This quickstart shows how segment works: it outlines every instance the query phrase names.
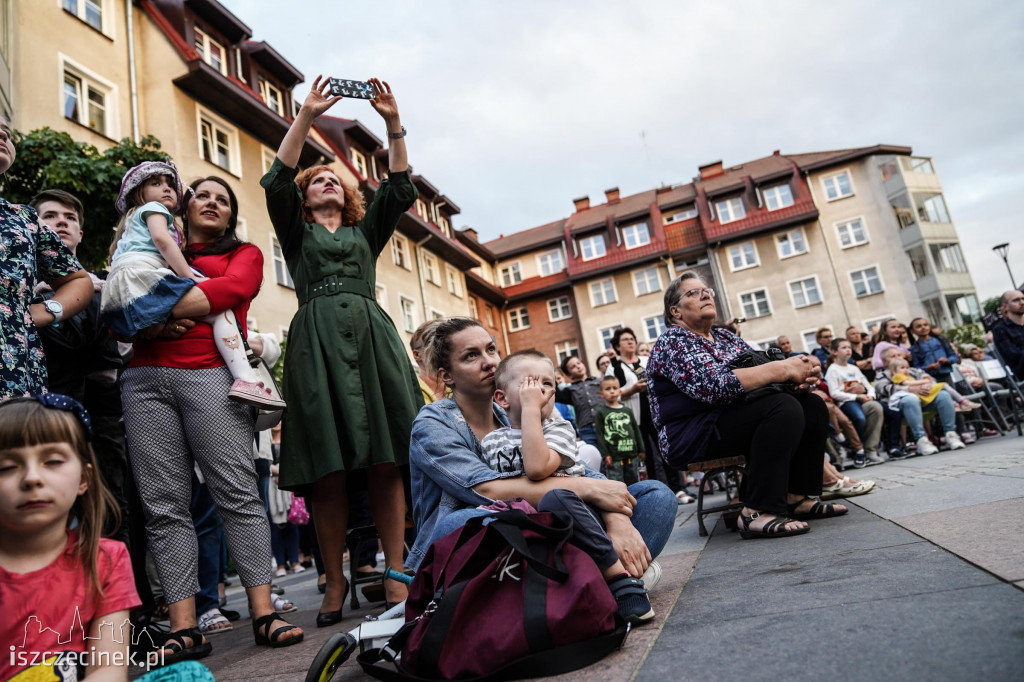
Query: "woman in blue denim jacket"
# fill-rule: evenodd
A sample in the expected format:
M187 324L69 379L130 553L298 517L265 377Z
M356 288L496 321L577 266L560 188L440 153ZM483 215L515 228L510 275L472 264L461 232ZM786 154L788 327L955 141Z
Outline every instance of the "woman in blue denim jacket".
M667 486L656 481L641 481L627 488L623 483L608 480L590 469L584 478L553 477L533 482L525 476L494 471L480 458L480 442L486 434L509 423L505 412L493 402L495 370L500 359L493 338L475 319L453 317L438 324L433 343L426 354L427 364L453 392L453 396L422 408L413 424L410 449L411 489L418 536L405 565L417 568L431 542L464 525L469 518L493 513L477 507L520 497L536 506L545 493L557 487L577 493L584 502L602 510L606 531L628 573L640 577L667 543L674 521L678 502Z
M911 348L913 366L926 371L935 379L939 381L952 382L952 365L960 361L959 355L947 340L939 334L933 334L930 323L924 318L918 317L911 321L910 328L916 340Z

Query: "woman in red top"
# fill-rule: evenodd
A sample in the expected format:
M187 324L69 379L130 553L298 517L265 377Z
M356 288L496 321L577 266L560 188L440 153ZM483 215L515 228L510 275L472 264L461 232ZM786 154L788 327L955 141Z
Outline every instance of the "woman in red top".
M246 588L257 645L284 646L300 642L304 633L297 627L288 625L272 608L270 587L271 577L269 526L257 488L257 477L252 459L253 419L251 408L225 398L231 376L214 344L212 326L178 318L163 326L151 340L136 338L134 357L122 376L122 396L129 454L147 519L147 536L170 611L171 636L164 650L167 661L205 656L211 649L196 626L195 595L199 590L197 575L198 547L190 512L192 471L197 466L221 514L228 542L242 585ZM208 300L185 308L180 314L197 318L231 309L238 320L245 320L250 303L259 291L263 276L263 255L257 247L236 238L237 198L224 180L213 176L192 182L193 195L188 199L183 212L188 261L210 279L197 284Z

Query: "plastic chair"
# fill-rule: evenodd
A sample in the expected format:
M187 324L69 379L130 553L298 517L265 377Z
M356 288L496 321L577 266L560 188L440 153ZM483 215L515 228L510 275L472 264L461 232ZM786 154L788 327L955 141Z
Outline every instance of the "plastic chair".
M986 382L996 382L1008 387L1006 388L991 392L994 397L1006 398L1011 408L1011 415L1015 424L1018 436L1024 435L1024 429L1022 429L1022 416L1024 416L1024 407L1020 404L1024 402L1024 395L1010 368L1004 362L994 345L990 345L988 349L993 355L995 359L989 360L983 360L977 363L979 374Z
M979 402L982 406L985 417L981 418L974 413L969 421L983 424L990 424L999 432L1001 436L1005 436L1003 425L1009 430L1009 423L999 407L998 402L988 387L988 383L983 381L982 390L974 389L961 372L959 364L953 364L951 378L956 388L967 400ZM1000 422L996 421L993 411L999 416Z

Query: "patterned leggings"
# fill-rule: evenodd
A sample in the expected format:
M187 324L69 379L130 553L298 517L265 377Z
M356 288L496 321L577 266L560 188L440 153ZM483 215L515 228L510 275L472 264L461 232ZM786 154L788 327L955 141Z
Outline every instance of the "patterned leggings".
M223 518L227 541L243 586L250 587L271 583L271 554L269 524L259 495L253 459L253 423L249 408L226 398L233 379L227 368L189 370L161 367L133 367L122 374L122 397L128 449L137 486L147 520L147 537L168 604L194 596L198 591L198 545L190 511L193 466L197 465Z

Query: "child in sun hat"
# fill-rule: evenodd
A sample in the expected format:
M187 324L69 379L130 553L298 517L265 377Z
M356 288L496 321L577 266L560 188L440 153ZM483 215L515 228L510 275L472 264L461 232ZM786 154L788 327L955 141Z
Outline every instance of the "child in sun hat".
M125 173L115 205L121 216L111 248L111 268L102 294L101 312L111 329L125 338L132 339L143 330L170 321L178 304L208 303L205 294L193 285L205 278L193 271L182 252L183 233L173 219L183 206L183 192L177 169L171 160L142 162ZM214 341L234 379L228 398L259 407L283 407L283 403L272 396L272 391L261 382L249 362L234 314L230 310L198 319L214 327Z

